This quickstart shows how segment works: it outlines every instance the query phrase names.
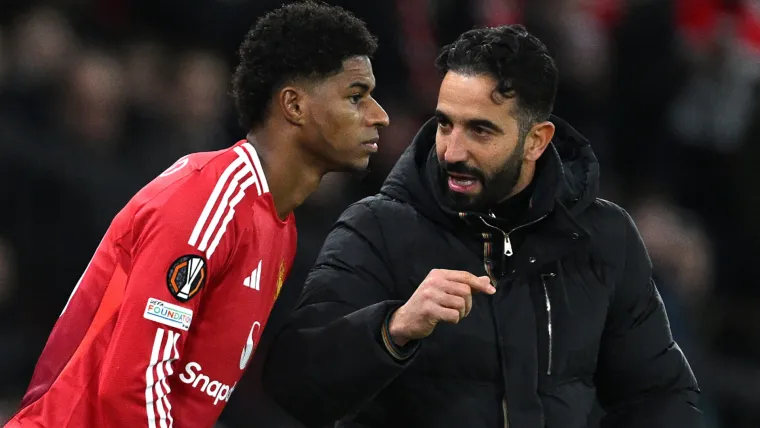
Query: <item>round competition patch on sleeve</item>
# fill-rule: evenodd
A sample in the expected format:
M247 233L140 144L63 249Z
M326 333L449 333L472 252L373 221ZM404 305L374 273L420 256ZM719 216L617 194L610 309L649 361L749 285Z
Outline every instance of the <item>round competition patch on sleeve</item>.
M202 257L195 255L185 255L175 260L170 267L167 273L167 283L168 289L171 295L181 302L186 302L196 295L202 288L205 284L207 279L207 265L205 261Z

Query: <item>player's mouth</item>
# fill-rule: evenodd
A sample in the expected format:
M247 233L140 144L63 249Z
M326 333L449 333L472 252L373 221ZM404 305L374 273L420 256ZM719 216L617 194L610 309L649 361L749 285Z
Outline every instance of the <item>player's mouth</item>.
M370 152L374 153L378 151L378 145L379 137L375 137L371 139L363 142L362 146L367 148Z
M471 194L476 192L479 188L480 182L476 177L464 174L454 173L448 172L448 186L450 190L454 192Z

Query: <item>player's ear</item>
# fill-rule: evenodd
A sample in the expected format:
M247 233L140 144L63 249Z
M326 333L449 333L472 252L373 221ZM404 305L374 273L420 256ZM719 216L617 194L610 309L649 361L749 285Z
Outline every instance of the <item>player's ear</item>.
M278 96L278 105L284 116L287 121L295 125L303 125L306 120L306 113L305 108L306 94L303 89L293 86L286 86L279 91Z
M548 121L544 121L534 125L526 136L526 142L524 150L524 159L530 161L537 161L543 153L554 136L555 131L555 127L553 123Z

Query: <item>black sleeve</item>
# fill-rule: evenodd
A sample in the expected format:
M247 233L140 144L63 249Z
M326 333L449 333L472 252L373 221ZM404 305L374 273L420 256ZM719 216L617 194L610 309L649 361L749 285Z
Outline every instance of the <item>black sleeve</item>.
M357 203L345 211L328 236L314 267L308 276L299 304L275 339L265 364L263 378L265 387L277 402L289 413L307 426L320 426L339 419L357 410L365 403L370 400L395 378L413 358L418 344L413 344L400 348L388 349L386 325L391 312L405 302L392 299L394 284L393 277L386 260L383 232L375 216L368 206Z
M703 426L702 414L696 407L699 391L697 382L683 353L672 337L666 311L652 276L652 265L643 241L630 216L623 211L626 223L625 266L617 280L600 350L596 380L599 401L606 412L601 424L602 428L695 428Z

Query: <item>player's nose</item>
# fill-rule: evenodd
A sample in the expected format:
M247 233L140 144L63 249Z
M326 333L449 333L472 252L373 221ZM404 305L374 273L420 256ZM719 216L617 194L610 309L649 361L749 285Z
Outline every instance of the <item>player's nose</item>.
M387 127L389 124L389 117L387 113L377 101L373 99L372 104L368 112L367 118L371 126L378 128L383 127Z

